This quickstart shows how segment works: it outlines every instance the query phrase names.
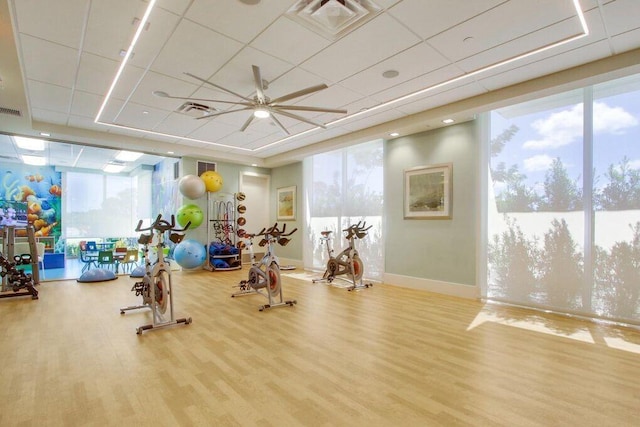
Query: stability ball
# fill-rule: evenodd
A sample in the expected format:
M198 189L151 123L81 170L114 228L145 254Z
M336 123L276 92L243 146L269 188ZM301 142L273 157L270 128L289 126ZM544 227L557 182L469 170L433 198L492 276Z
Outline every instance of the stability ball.
M212 192L217 192L222 188L223 184L223 180L222 176L218 173L214 171L206 171L199 176L204 181L205 185L207 191Z
M201 266L204 262L206 258L206 250L204 245L193 239L186 239L179 243L175 248L173 253L173 257L180 266L186 269L193 269Z
M199 177L195 175L184 175L179 181L179 190L182 195L190 199L197 199L204 195L206 191L206 186L204 181Z
M194 204L186 204L179 208L176 215L176 220L180 226L185 227L188 222L191 222L190 228L195 228L201 225L203 221L204 217L204 213L200 207Z

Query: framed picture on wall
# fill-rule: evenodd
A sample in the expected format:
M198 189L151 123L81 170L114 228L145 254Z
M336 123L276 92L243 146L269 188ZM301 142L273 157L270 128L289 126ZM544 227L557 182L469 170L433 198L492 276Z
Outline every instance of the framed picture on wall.
M277 221L296 220L296 186L291 186L287 187L277 188Z
M452 219L452 163L422 166L404 170L404 219Z

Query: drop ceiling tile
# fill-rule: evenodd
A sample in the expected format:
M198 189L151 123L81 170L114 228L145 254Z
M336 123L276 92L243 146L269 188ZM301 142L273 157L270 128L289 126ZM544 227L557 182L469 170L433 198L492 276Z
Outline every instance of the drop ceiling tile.
M161 122L154 128L154 131L162 133L178 135L179 136L185 136L190 134L205 124L200 120L194 120L193 117L178 113L171 113Z
M435 95L427 96L412 102L396 106L395 109L407 114L413 114L444 105L485 93L487 90L476 82L465 82L464 84L450 88ZM447 100L443 105L440 101L443 99Z
M532 79L544 74L550 73L579 65L586 59L593 60L609 55L610 49L609 45L606 39L595 43L566 51L560 51L555 55L541 58L531 57L527 61L519 62L517 67L506 69L496 70L495 74L491 74L486 77L483 75L478 77L480 83L489 90L494 90L514 84Z
M40 81L29 80L28 83L30 104L31 108L48 110L67 114L70 105L71 95L71 89L55 85L39 82Z
M636 0L616 0L618 1L608 3L603 6L603 18L608 32L612 37L638 28L640 27L640 2Z
M81 129L85 129L103 132L109 131L104 125L96 124L92 118L87 117L83 116L71 115L68 118L68 126L77 128Z
M190 81L189 77L183 74L187 72L206 79L214 73L242 48L242 44L202 26L187 20L182 20L175 32L164 47L152 65L152 70L164 74L185 80Z
M19 0L14 2L18 25L18 32L26 34L79 50L85 17L87 10L87 0L69 0L62 2L34 0Z
M210 81L232 91L245 96L253 96L255 89L254 78L252 69L252 65L257 65L260 69L262 80L272 81L293 68L291 64L257 50L251 47L247 47L242 50L210 79ZM267 88L267 95L270 96L271 91Z
M640 47L639 43L640 37L640 29L636 29L631 31L625 32L611 38L611 44L616 54L628 51Z
M398 52L409 48L419 43L420 39L397 21L385 14L381 14L336 42L310 59L301 64L301 68L321 76L333 82L338 82L394 55Z
M26 71L26 78L69 88L73 87L75 71L78 60L78 50L26 35L21 36L22 57ZM42 67L43 63L48 65Z
M191 2L191 0L158 0L156 4L156 8L162 8L175 14L180 16L184 13Z
M179 16L156 7L153 11L149 18L148 29L142 32L134 50L134 54L130 59L131 64L144 68L148 67L159 53L166 42L171 37L177 26L179 21ZM127 49L130 44L131 40L127 40L127 44L122 46L121 49Z
M111 98L107 104L106 104L100 117L101 122L109 123L113 123L116 118L121 111L124 106L124 101L117 99ZM104 98L100 97L99 100L101 106ZM95 113L97 116L97 109Z
M102 103L102 97L91 93L75 90L73 93L70 114L85 117L95 118L96 115Z
M292 0L275 0L263 1L255 5L248 5L238 1L196 0L187 12L185 16L189 19L200 24L244 43L248 43L273 22L292 5Z
M408 113L391 108L386 109L386 110L363 116L353 121L349 121L341 124L341 127L349 131L355 131L376 125L382 122L382 123L398 119L405 116Z
M448 64L448 60L426 43L420 43L369 68L341 82L341 85L360 93L366 95L379 92L397 85L440 68ZM394 78L386 78L381 74L388 70L394 70L399 72L398 76Z
M184 81L153 72L148 72L140 82L137 87L130 100L132 102L168 111L174 111L186 102L185 100L173 99L158 97L153 95L153 91L160 91L167 92L170 96L189 97L197 89L197 85L188 83Z
M270 80L267 92L268 96L273 99L307 88L321 84L325 84L329 85L329 81L319 76L297 67L291 69L274 80ZM298 103L305 102L305 99L310 95L306 95L301 97L295 98L286 103Z
M115 122L119 125L128 126L139 129L148 130L154 129L168 114L166 111L147 106L128 102L123 108L117 117Z
M251 46L262 51L279 58L292 64L299 64L329 45L330 42L316 33L285 17L281 17L269 27L254 40L251 42Z
M85 51L114 60L120 60L119 53L121 49L127 49L136 30L134 23L134 18L142 19L147 3L125 0L111 0L107 1L90 2L91 6L83 47Z
M43 109L37 107L31 108L31 117L33 121L37 121L61 125L66 125L67 121L68 115L65 113Z
M396 100L401 97L410 96L415 92L424 90L428 92L436 91L449 85L451 80L462 76L463 74L455 65L446 66L403 83L388 89L371 95L370 98L375 100L379 103Z
M503 0L475 0L471 1L461 0L404 0L393 7L389 10L389 14L393 16L417 34L424 40L428 39L446 30L472 18L494 7L503 2Z
M545 36L542 45L548 44L566 37L567 33L574 35L582 32L573 4L570 0L541 0L534 2L526 0L517 0L504 3L484 13L433 37L428 40L429 44L441 52L453 61L457 61L500 46L512 40L517 39L536 31L540 34ZM557 35L543 29L564 20L568 23L562 27L563 34ZM496 49L494 59L485 61L488 65L507 58L500 54L500 49Z
M564 21L561 23L551 25L543 30L527 34L515 41L506 42L494 48L487 49L477 54L461 60L457 62L458 66L467 72L472 72L499 63L553 44L577 35L575 32L575 27L570 21ZM564 46L573 46L573 43ZM580 43L579 39L576 43Z
M238 131L238 127L218 122L213 122L209 122L204 124L187 135L187 137L201 140L217 142L219 140L237 131Z
M126 66L120 76L112 93L111 98L123 100L127 99L135 89L140 80L141 80L145 70L131 66ZM115 78L115 73L111 78L111 79ZM100 95L106 96L106 92Z
M105 95L108 91L112 81L117 71L119 64L115 61L88 53L84 53L81 55L75 89L99 95Z

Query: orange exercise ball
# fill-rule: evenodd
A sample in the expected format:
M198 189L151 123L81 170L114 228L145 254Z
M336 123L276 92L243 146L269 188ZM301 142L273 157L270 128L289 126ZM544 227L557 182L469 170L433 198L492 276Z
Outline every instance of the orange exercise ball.
M204 171L199 177L204 181L207 192L217 192L222 188L223 184L223 180L222 176L218 173L214 171Z

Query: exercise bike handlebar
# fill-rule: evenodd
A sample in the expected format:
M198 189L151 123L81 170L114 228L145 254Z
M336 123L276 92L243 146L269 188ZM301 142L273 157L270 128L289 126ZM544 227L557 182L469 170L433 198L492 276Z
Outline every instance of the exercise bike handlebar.
M175 216L171 214L171 222L168 221L162 218L162 214L159 214L149 227L143 228L142 227L143 220L139 220L138 224L135 230L137 232L141 232L153 230L157 230L161 232L172 231L179 232L183 232L187 230L191 224L191 220L186 224L184 228L181 229L175 228Z
M356 224L354 224L345 229L341 230L344 232L359 233L365 232L372 228L372 224L368 227L366 227L366 221L360 221Z

